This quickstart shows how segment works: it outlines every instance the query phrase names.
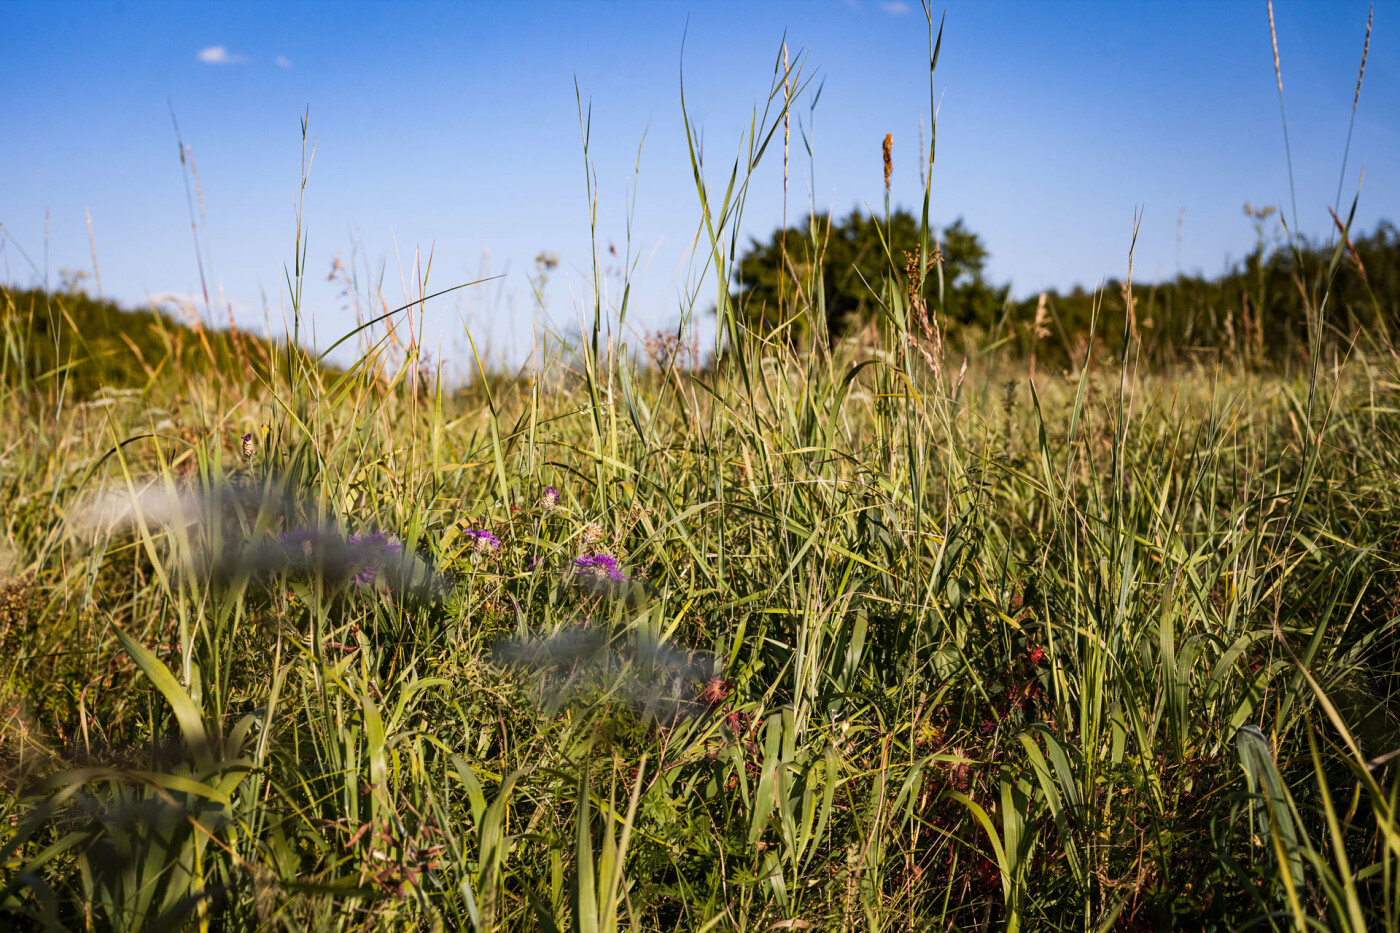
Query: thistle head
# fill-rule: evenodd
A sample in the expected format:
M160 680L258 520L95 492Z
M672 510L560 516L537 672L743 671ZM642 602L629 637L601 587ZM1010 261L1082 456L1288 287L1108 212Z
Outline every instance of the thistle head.
M615 558L603 553L595 553L577 557L574 562L574 574L585 582L597 584L618 583L628 580L628 576L621 571Z
M353 579L357 586L363 587L371 585L378 577L382 565L389 558L403 551L402 545L380 532L353 534L347 543L354 572Z
M279 536L278 542L287 552L288 556L294 559L308 559L313 556L318 537L317 532L313 529L299 526L288 530Z

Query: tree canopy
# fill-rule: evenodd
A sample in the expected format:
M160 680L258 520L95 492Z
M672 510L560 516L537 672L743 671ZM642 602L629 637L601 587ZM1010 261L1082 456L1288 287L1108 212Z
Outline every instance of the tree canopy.
M828 332L834 338L857 328L877 315L883 285L891 277L902 285L910 262L916 265L920 244L920 223L908 210L896 210L887 222L855 209L835 222L829 213L813 217L808 226L776 231L765 244L755 238L738 263L738 289L730 296L746 323L767 332L786 326L797 336L808 330L807 318L796 313L805 306L823 310ZM939 304L938 272L930 273L926 286L930 299L947 319L967 323L992 323L1005 298L1005 291L987 283L984 270L989 253L979 237L960 218L937 234L928 252L941 254L942 300Z

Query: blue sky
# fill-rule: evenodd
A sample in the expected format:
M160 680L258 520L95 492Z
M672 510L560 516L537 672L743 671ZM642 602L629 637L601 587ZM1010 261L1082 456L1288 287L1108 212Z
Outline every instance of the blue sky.
M4 3L6 53L0 60L6 145L0 148L0 277L18 286L91 264L85 211L90 211L104 293L133 306L162 293L199 294L200 280L170 108L198 167L205 217L199 228L211 290L224 295L242 326L258 326L267 307L279 332L293 245L304 111L317 148L306 194L308 318L322 347L354 325L345 299L326 277L337 254L401 299L416 255L433 254L430 290L504 271L505 279L430 304L430 344L457 366L464 366L464 326L496 355L517 356L536 320L526 273L541 250L561 259L545 296L554 325L565 329L589 300L589 214L574 83L592 105L592 158L597 172L599 241L624 247L628 196L635 182L633 248L640 256L630 315L641 329L675 325L698 217L678 94L683 60L691 119L703 129L712 175L729 166L755 103L766 95L779 41L807 51L807 73L826 83L814 116L815 171L794 139L788 218L815 204L841 212L882 199L880 141L894 134L894 203L919 204L918 133L928 113L926 26L917 3L823 0L794 3L146 3ZM941 98L932 215L941 224L962 216L991 249L990 274L1020 295L1125 274L1135 208L1144 212L1133 271L1140 280L1219 269L1248 251L1254 237L1242 203L1289 205L1289 187L1264 3L950 3L935 89ZM1337 185L1367 15L1365 2L1280 3L1275 8L1302 230L1324 235ZM1400 214L1400 3L1379 2L1342 201L1348 204L1364 167L1359 226ZM782 218L781 152L769 152L744 215L749 234L765 238Z

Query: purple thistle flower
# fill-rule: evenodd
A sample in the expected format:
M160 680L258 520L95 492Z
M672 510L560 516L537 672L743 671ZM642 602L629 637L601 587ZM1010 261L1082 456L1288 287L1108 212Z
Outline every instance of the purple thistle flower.
M353 565L357 568L353 578L357 586L364 587L372 584L378 576L381 564L389 557L402 552L402 545L390 539L381 532L354 534L347 540Z
M278 544L286 550L289 557L298 562L311 558L318 539L318 533L313 529L302 526L298 526L283 532L278 538Z
M476 553L489 554L498 551L501 547L501 543L498 537L489 531L467 528L462 530L462 536L470 545Z
M619 569L616 559L602 552L578 557L574 560L575 575L595 584L623 582L630 578Z

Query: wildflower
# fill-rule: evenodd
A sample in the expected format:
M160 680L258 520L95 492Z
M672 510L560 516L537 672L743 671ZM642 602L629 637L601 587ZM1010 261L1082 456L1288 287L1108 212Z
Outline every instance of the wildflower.
M288 530L279 536L278 543L295 559L298 553L301 558L310 559L313 555L318 536L314 530L306 527L297 527Z
M584 526L581 535L582 540L585 546L591 546L600 541L603 537L603 532L600 526L595 522L590 522Z
M251 461L255 458L257 451L256 445L254 442L252 433L245 433L240 440L240 451L243 458L247 461Z
M1038 665L1044 657L1045 653L1044 649L1039 646L1035 646L1029 653L1028 657L1031 665Z
M733 737L740 738L748 731L752 720L750 714L744 711L726 707L724 722L725 727Z
M576 575L594 583L616 583L625 581L629 578L619 568L616 559L604 553L597 553L578 557L574 562Z
M381 564L387 558L402 551L402 545L390 539L381 532L354 534L347 541L357 569L353 578L357 586L364 587L373 583L378 576Z
M963 746L956 746L950 750L950 756L955 760L950 765L949 785L955 789L966 793L971 783L971 763L967 759L967 754Z
M501 543L498 537L489 531L467 528L462 530L462 536L476 555L490 555L500 550Z
M545 487L541 500L541 507L545 513L554 511L559 507L560 495L556 487L552 486Z
M698 696L699 701L710 707L714 707L723 702L732 688L731 683L718 677L712 677L699 687Z

